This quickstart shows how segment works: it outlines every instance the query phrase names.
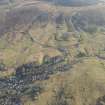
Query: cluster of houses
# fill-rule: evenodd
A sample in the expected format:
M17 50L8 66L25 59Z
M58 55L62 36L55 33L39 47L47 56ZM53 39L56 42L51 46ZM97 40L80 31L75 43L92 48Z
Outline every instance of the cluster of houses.
M24 95L28 92L25 93L26 90L27 92L27 90L32 88L32 86L29 86L33 84L33 81L40 80L45 80L49 78L49 76L55 73L60 71L61 72L68 70L70 67L70 66L65 59L61 56L56 56L54 57L49 58L51 57L49 57L45 58L43 64L41 64L39 65L33 62L34 63L25 64L21 66L16 69L16 74L13 76L6 78L0 78L0 105L23 105L20 100L19 97ZM36 83L34 87L34 92L37 98L38 92L39 94L41 90L41 87L36 85Z
M16 88L21 87L19 84L18 82L17 84L17 81L13 79L13 80L10 78L6 79L0 79L0 105L22 105L21 101L18 96L18 92L21 91Z
M12 77L3 79L0 79L0 105L23 105L20 99L22 95L23 96L26 95L27 92L29 89L30 91L31 92L32 85L34 89L34 93L35 95L33 96L37 97L39 95L36 93L40 93L40 89L41 89L39 85L38 87L35 83L35 87L32 83L32 82L27 81L27 82L24 80L20 79L20 80L15 76ZM31 95L31 93L30 93L27 94L27 95Z
M13 96L4 96L6 97L0 98L0 105L23 105L20 99L20 98Z
M30 81L28 80L32 81L39 80L44 80L48 79L50 75L55 73L56 72L62 71L61 72L68 70L70 68L70 64L68 64L64 57L60 56L56 56L54 57L53 57L45 59L44 63L40 65L33 64L23 65L20 67L16 69L16 75L19 79L20 78Z

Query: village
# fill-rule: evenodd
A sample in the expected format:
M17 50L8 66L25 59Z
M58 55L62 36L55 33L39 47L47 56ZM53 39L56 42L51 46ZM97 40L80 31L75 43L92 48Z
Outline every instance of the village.
M37 97L40 93L42 89L41 86L38 86L34 83L32 82L39 81L40 81L48 79L50 76L51 75L58 72L63 72L67 70L69 70L70 66L67 61L66 61L64 57L60 56L56 56L51 58L49 57L45 57L44 62L43 60L43 64L39 65L34 63L33 61L33 63L25 64L17 68L16 69L16 73L15 75L8 78L0 78L0 101L1 105L23 105L21 101L20 100L21 96L27 95L26 94L27 92L25 91L30 90L30 93L27 94L31 96L33 93L34 97ZM11 98L14 97L16 98Z

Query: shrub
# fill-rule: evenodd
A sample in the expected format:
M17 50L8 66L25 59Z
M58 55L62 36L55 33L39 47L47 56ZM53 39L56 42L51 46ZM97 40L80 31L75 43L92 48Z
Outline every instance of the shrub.
M2 63L0 63L0 71L5 70L5 65Z
M49 105L69 105L66 97L64 88L62 87L60 87L56 92L55 90L55 95L53 100L52 101Z
M85 53L81 52L80 51L77 55L77 57L85 57L87 55Z

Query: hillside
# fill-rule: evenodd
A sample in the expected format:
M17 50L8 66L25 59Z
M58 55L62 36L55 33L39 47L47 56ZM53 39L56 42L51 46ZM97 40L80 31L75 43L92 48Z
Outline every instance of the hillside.
M64 0L66 1L62 0L54 0L56 1L50 0L44 0L50 2L51 2L57 5L68 6L78 6L91 5L99 3L98 2L98 0L86 0L88 1L84 0Z
M56 1L48 0L1 0L0 3L0 105L105 105L105 84L104 86L105 79L105 15L104 8L105 10L105 5L98 1L94 0L86 0L54 0Z

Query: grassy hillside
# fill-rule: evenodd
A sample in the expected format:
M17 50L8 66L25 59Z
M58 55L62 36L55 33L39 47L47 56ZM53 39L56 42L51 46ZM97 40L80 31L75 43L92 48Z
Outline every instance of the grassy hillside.
M55 2L60 5L53 5L50 0L45 1L41 0L30 0L32 1L24 0L18 0L4 4L0 4L0 105L62 105L105 105L105 90L104 86L105 78L105 19L104 4L87 5L87 3L90 4L90 1L81 0L77 2L77 0L73 1L69 0L66 1L58 0Z

